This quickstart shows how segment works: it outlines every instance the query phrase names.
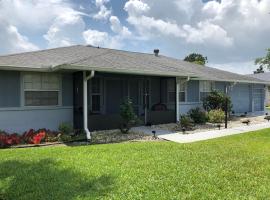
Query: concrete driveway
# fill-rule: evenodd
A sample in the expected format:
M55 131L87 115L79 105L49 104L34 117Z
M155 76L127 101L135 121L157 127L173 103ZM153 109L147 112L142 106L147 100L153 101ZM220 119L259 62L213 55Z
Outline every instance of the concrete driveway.
M270 128L270 123L268 122L269 123L264 123L258 124L241 126L232 128L219 130L215 130L199 132L191 134L184 134L181 132L172 132L167 130L157 129L149 127L141 126L143 127L136 127L132 128L132 131L138 132L142 132L146 134L153 135L152 131L156 131L156 136L163 139L179 143L189 143L206 140L222 137L232 135L250 132L250 131L254 131L263 129Z

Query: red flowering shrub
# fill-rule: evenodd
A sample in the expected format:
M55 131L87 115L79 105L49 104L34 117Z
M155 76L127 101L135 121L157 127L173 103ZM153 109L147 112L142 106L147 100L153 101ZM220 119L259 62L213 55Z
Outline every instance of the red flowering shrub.
M20 136L14 133L14 134L9 135L5 133L0 133L0 147L7 147L18 144L21 142Z
M31 141L31 143L36 144L40 144L43 139L45 139L46 133L44 130L40 130L36 135L34 135Z
M56 137L55 141L57 141L58 137L57 138L58 133L49 131L50 130L41 129L37 131L31 129L28 131L24 132L21 136L17 134L13 133L14 134L9 134L5 132L0 132L0 148L3 147L1 148L9 147L13 145L24 144L39 144L43 141L47 141L47 133L50 133L50 137L52 138Z
M22 136L21 136L23 141L26 143L31 143L33 136L34 138L35 132L33 129L29 129L31 130L24 132Z

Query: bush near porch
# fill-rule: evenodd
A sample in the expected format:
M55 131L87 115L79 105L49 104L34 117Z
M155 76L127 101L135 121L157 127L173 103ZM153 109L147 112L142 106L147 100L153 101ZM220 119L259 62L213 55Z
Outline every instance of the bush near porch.
M233 199L270 199L270 172L270 133L270 129L206 141L188 144L180 144L168 142L125 143L117 144L95 145L72 147L29 148L25 149L10 149L0 150L0 199L14 199L18 200L39 199L47 200L52 199L64 200L113 199L190 199L195 200L200 199L218 199L222 200Z
M208 96L204 98L203 103L203 109L199 107L190 110L184 118L185 119L186 119L190 118L194 124L204 124L207 122L212 123L210 124L216 125L220 124L224 122L226 106L227 106L227 110L229 114L230 113L232 106L231 100L230 97L226 96L224 93L214 90L213 89ZM183 121L181 118L180 123L180 127L185 127L185 124L181 121ZM189 129L193 126L189 125ZM185 123L188 120L184 120ZM226 101L227 101L227 105L226 105Z

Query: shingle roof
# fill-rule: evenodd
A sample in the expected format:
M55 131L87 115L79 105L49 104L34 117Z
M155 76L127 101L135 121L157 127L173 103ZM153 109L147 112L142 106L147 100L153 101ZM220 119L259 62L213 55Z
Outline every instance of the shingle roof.
M0 56L0 69L15 70L47 71L55 71L63 69L82 70L93 70L105 72L124 73L148 75L171 76L175 76L184 77L188 76L195 78L206 80L238 82L264 83L262 80L247 76L237 74L204 66L203 66L164 56L156 56L152 54L148 54L142 53L125 51L88 46L76 45L77 46L64 47L39 51Z
M259 79L265 81L270 82L270 72L268 72L264 73L252 74L247 75L247 76Z

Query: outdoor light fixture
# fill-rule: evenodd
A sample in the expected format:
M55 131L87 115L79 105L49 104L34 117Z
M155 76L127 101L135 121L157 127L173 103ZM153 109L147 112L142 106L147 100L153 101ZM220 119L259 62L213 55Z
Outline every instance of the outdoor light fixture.
M182 129L183 134L185 134L186 130L186 128L184 126Z
M156 138L156 131L154 130L151 132L153 133L153 137Z

